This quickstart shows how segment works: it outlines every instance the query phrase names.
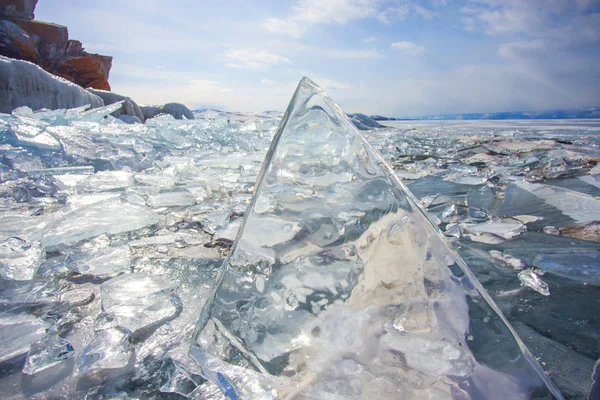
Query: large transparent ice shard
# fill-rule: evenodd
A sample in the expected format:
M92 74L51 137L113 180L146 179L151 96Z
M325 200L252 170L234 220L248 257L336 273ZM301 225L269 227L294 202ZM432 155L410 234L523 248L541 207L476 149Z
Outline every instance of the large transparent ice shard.
M561 397L463 261L447 244L406 188L327 95L310 80L302 79L274 138L258 179L252 200L213 295L203 311L191 351L203 373L231 399L253 399L265 398L438 399L548 399Z

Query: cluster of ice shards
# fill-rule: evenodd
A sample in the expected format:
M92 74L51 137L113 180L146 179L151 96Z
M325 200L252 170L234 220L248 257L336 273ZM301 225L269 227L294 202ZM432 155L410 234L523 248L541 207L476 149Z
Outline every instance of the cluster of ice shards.
M368 141L380 151L430 214L431 218L459 251L527 344L544 365L567 398L586 398L592 392L590 376L595 362L600 358L600 348L591 344L600 341L600 327L593 304L597 301L600 260L597 245L599 241L600 171L597 164L600 159L600 125L595 121L410 121L386 122L388 128L366 133Z
M562 398L459 256L451 250L414 198L328 96L306 77L300 84L286 112L263 165L251 203L214 292L203 311L191 354L198 362L205 377L221 388L224 395L232 399L287 398L434 398L438 399L501 398L521 399L540 398ZM443 204L443 199L433 200L432 207ZM449 213L442 212L438 218L445 219Z
M197 120L179 121L164 117L149 120L147 124L128 125L110 115L119 104L98 109L44 110L17 109L10 115L0 114L0 341L0 398L144 398L161 394L187 397L214 390L198 372L194 362L187 354L201 309L214 282L224 254L234 240L264 156L279 121L268 119L239 122Z
M0 114L0 381L0 398L222 398L226 380L206 381L187 352L199 317L228 250L235 240L253 193L256 179L280 119L280 113L249 114L202 111L192 122L161 116L131 126L110 115L119 104L99 109L38 110L19 108L10 115ZM396 186L385 196L384 165L352 135L356 148L338 141L345 133L342 126L316 120L298 127L312 132L332 128L334 141L318 138L319 148L304 148L304 139L286 144L288 165L279 165L270 196L258 196L252 206L261 223L252 227L254 238L243 246L250 261L264 260L246 274L240 297L255 285L260 301L242 306L240 311L256 313L245 339L258 360L247 360L233 345L231 373L258 374L257 388L270 378L275 390L301 379L308 389L330 394L347 377L372 371L368 378L348 379L343 389L352 394L367 380L375 382L362 392L367 396L393 379L427 398L443 398L454 384L453 396L483 397L469 390L483 363L496 377L509 353L524 359L505 329L490 335L488 329L505 326L453 263L447 275L462 289L448 292L445 277L436 273L446 245L427 228L408 238L404 235L424 225L400 218L389 241L368 243L365 232L377 232L392 215L418 209L411 200L395 203L405 192ZM591 122L406 122L364 133L367 139L406 181L435 224L447 235L567 399L598 393L599 324L596 316L599 233L596 212L600 181L597 163L600 126ZM423 260L423 270L408 278L383 273L381 281L371 274L374 264L387 262L370 254L378 246L413 248L436 247L430 254L405 252L395 262ZM384 304L387 289L394 304L378 314L368 306L359 316L346 314L340 303L349 302L360 276L367 276L376 300ZM339 315L288 344L292 326L280 331L261 330L278 295L286 301L283 309L271 315L278 324L288 315L303 315L297 323L309 328L342 307ZM392 333L376 341L377 319L390 322L384 328L415 340L400 343ZM302 369L301 352L312 349L306 340L328 350L303 362L312 369ZM383 348L381 369L374 368L370 351ZM347 358L336 364L334 354L357 348ZM263 365L270 375L248 369L244 365ZM428 321L439 331L417 332ZM312 377L311 373L325 364L333 367ZM355 256L342 242L355 242ZM468 326L466 342L456 333ZM444 313L450 302L464 305ZM338 324L343 334L330 339ZM298 371L278 368L296 363ZM361 343L378 344L384 347L361 347ZM310 154L316 159L300 164ZM422 219L416 210L410 218ZM469 389L457 382L468 380ZM460 316L448 323L446 316Z

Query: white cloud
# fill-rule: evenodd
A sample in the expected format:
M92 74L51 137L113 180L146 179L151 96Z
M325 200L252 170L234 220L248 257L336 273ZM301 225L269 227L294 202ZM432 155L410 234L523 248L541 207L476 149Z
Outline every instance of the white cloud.
M498 53L501 57L513 59L521 57L525 53L531 55L532 52L541 51L545 51L546 47L545 43L541 40L534 40L532 41L507 43L503 45L498 49Z
M391 48L400 51L405 54L412 55L420 55L425 52L425 48L408 41L399 41L391 43Z
M432 19L438 15L436 12L427 9L419 5L415 5L414 8L415 13L419 14L420 15L425 19L429 20Z
M286 46L287 50L295 52L301 52L310 55L324 58L339 59L381 59L386 57L374 49L361 49L351 48L347 49L341 48L324 48L306 45L298 43L288 43Z
M262 25L265 30L272 33L288 35L292 37L299 38L314 25L331 23L344 24L354 20L376 17L383 22L389 22L395 19L403 19L408 13L408 7L395 5L391 7L384 7L387 2L382 0L298 0L296 5L292 7L290 15L283 18L267 18Z
M260 82L261 84L266 85L271 85L275 84L275 81L265 78L263 78Z
M403 20L409 13L409 8L406 6L397 6L393 7L390 7L383 10L377 14L377 18L384 23L388 23L394 20Z
M225 53L224 58L227 61L226 66L233 68L245 68L258 69L267 67L278 64L291 64L290 60L278 54L252 48L248 48L246 49L231 49Z
M360 40L364 43L372 43L378 40L376 36L368 36L370 37L365 37Z

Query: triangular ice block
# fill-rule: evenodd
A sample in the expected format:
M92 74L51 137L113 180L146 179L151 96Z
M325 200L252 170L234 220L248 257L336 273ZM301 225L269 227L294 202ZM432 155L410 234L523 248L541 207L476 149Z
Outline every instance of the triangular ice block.
M314 83L305 77L299 84L275 136L259 176L251 204L210 301L205 305L191 351L205 375L231 399L512 399L552 399L560 395L459 256L451 250L404 185L352 125L337 105Z

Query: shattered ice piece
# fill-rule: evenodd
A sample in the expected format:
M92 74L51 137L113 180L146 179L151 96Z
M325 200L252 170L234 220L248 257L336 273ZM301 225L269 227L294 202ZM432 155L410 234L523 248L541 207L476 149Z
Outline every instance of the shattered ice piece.
M0 242L0 277L7 279L20 280L32 280L42 260L42 250L40 242L28 242L17 237L12 237Z
M175 185L174 179L168 176L155 175L147 173L137 174L134 177L135 181L140 184L159 188L164 189L169 189Z
M526 264L521 260L509 254L506 254L496 250L490 250L489 253L493 258L502 261L507 264L511 266L514 270L521 270L526 267Z
M163 207L169 207L188 206L193 204L196 200L195 196L191 193L187 191L176 191L174 192L166 192L148 196L147 205L154 208Z
M200 383L201 384L205 381L201 377L190 374L181 363L168 357L163 362L161 369L161 373L160 392L167 393L175 393L188 398Z
M132 256L130 248L126 245L122 245L114 248L109 248L101 250L92 257L77 261L69 266L70 269L83 275L85 275L103 278L113 277L125 272L130 272L132 264Z
M221 258L218 247L206 247L202 245L196 245L194 246L185 247L181 248L176 247L168 249L168 255L173 258L200 259L212 259Z
M231 243L236 239L242 220L238 219L217 230L213 236L213 240L216 242Z
M67 302L73 306L82 306L90 303L95 297L93 289L88 287L79 287L81 288L76 288L65 291L61 294L61 301Z
M36 341L45 336L48 325L34 316L27 314L12 314L4 312L0 314L0 347L0 362L3 362L11 358L27 352L31 343Z
M543 218L543 217L534 216L530 215L519 215L511 217L513 218L520 221L525 224L531 223L532 222L536 222L544 219Z
M94 166L70 166L68 167L60 167L40 169L29 170L26 174L36 176L50 175L57 176L55 175L76 174L94 174Z
M78 184L77 188L82 191L89 192L103 192L127 188L133 185L134 183L133 175L127 171L101 171L89 176Z
M111 193L103 193L87 195L75 195L67 197L66 202L66 208L69 210L73 210L84 207L103 201L120 197L120 192L113 192Z
M182 306L181 301L177 295L167 292L174 287L175 283L144 273L126 274L108 281L101 285L101 297L104 314L110 315L117 325L126 328L135 335L141 329L162 324L173 318L181 312Z
M549 296L550 292L547 284L531 269L527 269L520 272L518 276L523 286L528 287L545 296Z
M51 223L44 229L42 242L44 247L57 245L63 243L71 243L103 234L115 234L139 229L159 222L159 216L147 207L123 202L117 198L101 202L67 213Z
M554 226L547 226L543 228L543 232L547 234L554 235L560 235L560 230Z
M227 211L220 211L218 212L206 213L201 216L198 221L201 225L203 230L209 234L213 234L219 229L228 224L230 219L231 213Z
M155 236L151 236L138 239L128 242L128 245L133 248L137 248L149 246L156 247L154 246L174 245L174 247L183 247L191 245L197 245L209 242L210 237L203 232L199 232L195 234L184 232L178 232L174 233L169 231L166 233L158 231Z
M10 306L27 305L27 306L54 303L58 302L59 296L59 286L57 282L53 280L47 281L38 280L22 281L4 281L0 280L2 284L2 290L0 290L0 303L9 304Z
M112 328L99 331L89 344L83 350L76 362L78 369L83 373L90 373L99 371L125 368L129 363L133 355L132 335L128 331L118 328Z
M15 131L16 142L15 144L19 146L30 147L45 151L57 152L61 151L62 147L61 143L57 140L54 136L47 132L42 132L35 136L29 136L20 134Z
M515 182L518 187L527 191L533 194L548 204L558 209L564 214L579 222L588 222L600 220L600 200L592 196L559 187L542 184L531 183L523 181Z
M53 333L52 333L31 344L22 372L28 375L32 375L56 365L74 356L74 347L66 340Z
M112 279L100 285L102 305L103 310L108 310L115 306L130 302L141 297L145 297L158 292L165 292L175 287L178 283L157 276L151 275L145 272L139 272L123 275Z
M422 175L418 174L417 173L404 170L395 169L394 171L398 177L402 179L403 180L416 180L422 177Z
M459 176L457 177L449 177L445 180L458 184L467 185L473 185L471 186L481 185L485 184L488 180L488 176Z
M110 104L104 107L100 107L91 109L87 111L80 112L72 116L72 119L76 121L80 121L95 122L99 123L107 116L118 110L120 110L125 100L123 100L118 102Z
M540 254L535 257L533 261L533 265L545 272L555 275L593 285L600 286L600 253L597 251L579 251L571 253L547 254Z
M519 222L503 222L493 221L488 223L472 224L463 224L463 226L467 232L477 236L487 233L495 235L505 239L510 239L523 233L526 229L525 225Z

